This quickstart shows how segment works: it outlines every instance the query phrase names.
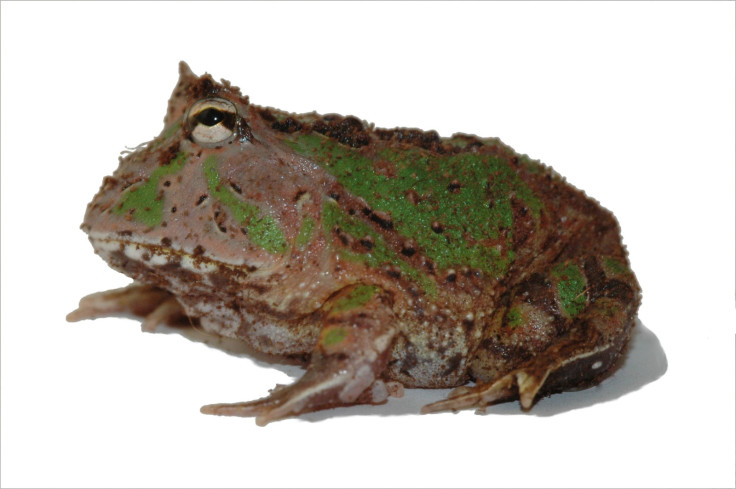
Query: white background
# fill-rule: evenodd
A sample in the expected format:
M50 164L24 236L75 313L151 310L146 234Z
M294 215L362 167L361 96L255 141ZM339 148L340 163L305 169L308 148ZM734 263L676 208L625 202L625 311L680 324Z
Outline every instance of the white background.
M2 486L734 486L734 300L734 3L655 2L324 4L282 3L2 3ZM87 202L116 165L118 152L158 135L181 58L195 71L229 79L257 103L287 110L350 113L384 127L406 126L499 137L519 151L544 161L617 214L644 296L635 339L636 357L600 388L543 400L529 414L520 414L517 403L491 408L485 417L468 412L422 416L415 414L423 401L439 399L443 392L419 392L377 408L344 409L257 427L251 419L209 417L198 413L201 404L254 399L300 371L255 361L175 334L142 334L136 321L118 318L69 324L63 318L84 294L129 283L95 256L79 226Z

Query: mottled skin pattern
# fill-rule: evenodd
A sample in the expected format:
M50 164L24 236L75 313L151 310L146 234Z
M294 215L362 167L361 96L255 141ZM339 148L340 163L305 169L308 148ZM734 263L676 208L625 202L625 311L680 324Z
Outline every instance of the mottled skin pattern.
M457 387L446 400L424 407L424 412L485 406L502 400L519 399L526 410L538 395L595 384L614 363L628 339L641 294L629 265L615 217L544 165L518 154L498 140L458 134L450 138L412 129L381 130L352 117L291 114L250 104L235 86L194 75L183 62L160 136L125 156L88 206L83 225L97 253L114 268L136 280L129 288L89 295L68 318L74 320L130 312L144 317L144 329L185 317L213 333L242 340L261 352L303 358L308 366L302 379L255 402L203 406L203 413L257 417L259 424L304 412L357 403L379 403L409 387Z

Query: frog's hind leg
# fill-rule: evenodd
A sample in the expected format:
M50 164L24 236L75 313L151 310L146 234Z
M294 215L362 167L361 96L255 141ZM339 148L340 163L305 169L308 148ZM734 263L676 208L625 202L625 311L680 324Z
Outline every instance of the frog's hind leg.
M536 274L515 288L497 311L484 334L486 338L471 360L471 370L478 383L474 386L457 388L444 400L423 407L424 413L475 407L480 408L497 402L518 399L523 409L528 410L540 394L586 387L598 382L616 361L628 339L639 300L639 287L624 258L602 257L588 257L583 259L561 261L545 275Z
M389 301L376 286L354 286L340 292L323 307L324 315L322 328L305 374L295 383L275 388L269 396L255 401L231 404L215 404L202 407L201 412L208 414L235 416L256 416L256 423L262 426L272 421L299 414L333 407L357 404L376 404L384 402L394 392L391 383L385 383L379 377L387 365L396 331L395 320Z
M92 319L117 315L131 314L143 318L142 327L143 331L154 331L157 325L165 323L172 324L182 321L186 316L182 307L172 294L160 288L134 282L127 287L95 293L82 298L77 309L67 315L67 321L74 322L87 319Z

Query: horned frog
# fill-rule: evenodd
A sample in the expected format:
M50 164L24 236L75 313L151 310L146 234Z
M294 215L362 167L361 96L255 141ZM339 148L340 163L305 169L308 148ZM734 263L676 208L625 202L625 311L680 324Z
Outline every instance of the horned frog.
M185 317L210 333L241 340L260 352L303 359L307 370L297 382L277 388L259 401L202 406L202 413L235 416L255 416L258 425L306 412L347 405L381 403L409 388L455 388L446 399L425 406L421 412L477 408L517 398L525 411L542 395L596 384L616 361L629 338L640 300L640 288L631 270L615 216L544 165L514 151L497 139L458 134L448 138L415 129L378 129L350 116L289 113L254 105L227 81L217 82L207 74L197 78L183 61L160 136L124 156L88 206L82 226L96 251L110 266L135 280L129 287L85 296L69 321L128 313L143 317L144 330Z

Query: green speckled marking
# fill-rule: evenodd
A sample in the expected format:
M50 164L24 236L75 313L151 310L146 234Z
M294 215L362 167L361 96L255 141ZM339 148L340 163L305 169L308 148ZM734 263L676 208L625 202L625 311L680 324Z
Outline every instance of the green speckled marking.
M357 308L367 303L380 291L380 287L373 285L358 285L345 296L342 297L332 305L330 313L336 313Z
M401 150L385 149L379 152L376 161L384 161L395 167L395 176L374 171L373 161L358 150L344 146L318 134L313 133L308 135L296 134L287 142L296 152L313 159L333 175L352 193L365 199L372 208L389 214L398 233L415 240L421 251L434 261L439 269L463 266L480 269L494 276L503 275L513 260L511 233L513 225L512 195L526 204L535 218L540 215L542 204L512 169L499 158L493 156L464 153L453 155L433 155L421 149L409 148ZM440 234L432 230L432 223L436 221L441 223L443 230ZM407 196L412 191L420 200L415 205ZM461 188L452 190L451 184L456 179Z
M573 264L558 264L552 271L554 276L561 279L558 284L558 292L562 306L566 313L571 317L573 317L580 313L586 306L587 298L585 291L585 279L579 267Z
M295 243L300 249L304 249L311 240L313 231L315 225L315 221L311 217L307 216L303 219L300 230L296 238Z
M342 328L335 328L329 330L324 336L322 340L323 345L328 346L333 346L343 341L347 335L346 329Z
M610 257L604 257L604 264L608 271L616 275L622 275L631 273L630 269L625 265L625 263L617 259Z
M522 315L521 311L518 306L514 306L507 312L506 319L506 323L508 327L514 328L520 326L522 323Z
M151 174L148 180L139 185L129 187L123 194L118 204L113 208L113 212L120 215L130 214L134 220L141 222L146 225L152 227L160 224L162 220L163 206L163 195L159 195L159 183L162 177L175 173L182 169L187 160L186 153L180 151L173 160L165 165L157 167Z
M204 163L204 171L210 193L218 200L229 209L232 215L239 223L247 228L248 238L256 245L271 253L284 253L288 247L284 234L272 216L268 215L262 216L260 210L257 206L239 200L227 186L223 184L217 169L217 159L213 156L209 156Z
M361 261L372 267L378 267L386 264L397 266L405 277L418 283L428 294L435 296L437 292L436 285L429 277L421 273L404 260L395 252L389 248L382 236L366 223L343 212L334 200L327 200L323 206L322 219L325 236L331 236L332 230L337 226L344 232L359 240L369 234L375 240L370 252L359 253L346 249L340 251L342 258L353 261Z

